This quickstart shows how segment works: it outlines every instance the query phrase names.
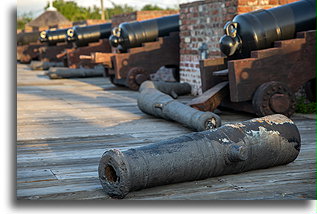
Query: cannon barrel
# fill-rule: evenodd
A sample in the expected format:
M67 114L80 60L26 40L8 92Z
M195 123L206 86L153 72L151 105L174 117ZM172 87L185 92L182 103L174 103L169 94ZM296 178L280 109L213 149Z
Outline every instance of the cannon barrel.
M190 94L191 92L191 85L188 83L171 82L159 81L146 81L142 83L139 89L140 93L144 88L155 88L159 91L169 95L175 99L179 96L182 95Z
M76 26L72 28L67 31L67 41L75 43L77 47L87 46L90 43L99 41L99 39L109 38L111 34L112 27L112 23L104 23L106 24L91 25L82 27L78 26Z
M29 44L33 42L37 42L40 34L40 32L36 31L32 32L24 32L17 34L17 45L25 45Z
M126 51L130 48L137 47L141 46L142 43L154 41L159 37L166 36L170 33L179 31L179 15L173 15L167 16L162 17L138 22L138 21L126 23L121 23L118 27L113 29L110 39L111 46L116 47L122 52Z
M70 28L64 28L66 29L49 30L43 31L40 33L40 37L39 39L41 43L48 43L48 45L56 45L57 43L66 42L66 40L67 30Z
M220 48L223 53L228 56L232 56L234 58L245 58L250 56L252 50L258 50L273 47L274 41L290 39L295 37L297 32L317 29L316 28L316 4L315 0L303 0L296 2L265 10L259 10L252 12L238 15L231 21L227 22L224 27L225 35L220 38Z
M204 112L197 110L174 99L170 96L156 89L157 88L162 90L167 93L176 94L184 94L181 92L190 92L190 86L186 83L182 83L156 84L150 81L146 81L141 84L140 89L139 88L140 93L138 97L137 102L139 109L145 113L150 114L157 117L178 122L197 131L201 131L215 128L221 126L221 120L219 116L211 112Z
M105 152L100 160L98 171L101 184L105 192L110 196L116 198L124 198L129 192L146 188L174 183L204 179L211 177L237 173L287 164L295 160L299 153L301 141L299 132L295 124L289 119L282 115L271 115L262 118L258 118L234 124L227 124L216 129L195 133L187 134L177 138L165 140L141 147L132 148L123 151L115 149L110 149Z

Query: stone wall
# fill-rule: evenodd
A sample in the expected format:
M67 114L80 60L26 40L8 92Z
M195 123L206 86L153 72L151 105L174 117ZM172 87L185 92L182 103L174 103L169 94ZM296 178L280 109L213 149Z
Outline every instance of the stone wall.
M218 42L223 34L223 27L227 21L229 21L233 19L235 15L253 11L261 8L265 9L296 1L294 0L204 0L180 5L180 76L181 82L189 82L192 86L192 95L202 94L201 85L199 64L200 54L199 48L202 47L203 43L208 47L206 52L207 52L209 58L212 57L221 56L221 54Z

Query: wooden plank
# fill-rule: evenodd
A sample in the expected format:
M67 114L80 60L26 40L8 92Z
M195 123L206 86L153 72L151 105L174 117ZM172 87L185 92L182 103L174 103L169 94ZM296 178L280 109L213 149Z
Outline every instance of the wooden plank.
M188 104L192 107L201 111L210 111L212 112L219 106L223 99L229 95L229 88L228 81L225 81L220 83L209 89L199 96L191 100Z

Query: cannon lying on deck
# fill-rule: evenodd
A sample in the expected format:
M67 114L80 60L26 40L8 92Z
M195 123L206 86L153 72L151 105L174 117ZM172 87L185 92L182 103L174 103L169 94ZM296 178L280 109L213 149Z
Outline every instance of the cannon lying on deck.
M262 116L279 113L290 117L295 111L295 93L303 86L316 79L316 53L315 49L316 39L316 4L315 0L302 0L293 3L266 10L261 10L236 16L233 20L225 25L225 34L220 41L220 45L221 49L228 57L205 59L200 61L200 68L203 94L199 97L193 100L189 105L202 111L212 111L219 105L237 110L253 113L259 116ZM310 85L312 94L316 93L312 83Z
M211 112L202 112L188 106L174 99L165 93L177 94L177 95L186 94L190 93L190 85L187 83L164 83L157 82L157 83L150 81L146 81L142 83L139 89L140 93L138 97L137 102L139 109L145 113L161 118L169 120L175 121L195 130L196 131L200 131L212 129L219 127L221 124L221 120L219 116ZM163 93L157 89L159 89L163 90Z
M107 150L103 155L100 161L98 171L101 184L105 192L110 196L116 198L124 198L129 192L151 187L156 186L188 181L199 180L222 175L239 173L251 170L260 169L287 164L295 160L299 153L301 144L300 134L295 124L285 116L281 115L274 115L233 124L228 124L216 129L195 133L188 134L177 138L165 140L141 147L133 148L123 151L115 149Z

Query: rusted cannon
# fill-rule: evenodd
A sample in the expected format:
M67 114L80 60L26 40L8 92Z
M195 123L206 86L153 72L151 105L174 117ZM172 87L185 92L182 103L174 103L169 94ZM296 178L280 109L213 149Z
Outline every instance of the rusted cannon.
M257 10L253 12L237 15L233 20L228 22L224 27L225 35L220 40L220 49L224 54L233 58L241 58L250 57L251 51L254 50L258 50L273 47L274 41L296 38L296 33L303 31L314 30L316 29L316 0L303 0L299 1L273 8L266 10Z
M202 112L182 103L163 93L156 89L154 84L150 81L147 81L141 84L140 93L138 97L137 102L139 109L145 113L161 118L178 122L197 131L201 131L215 128L221 126L221 120L219 116L211 112ZM176 92L182 92L187 89L187 85L181 84L177 86L170 87L176 95ZM165 87L165 91L169 91L167 84Z
M116 198L124 198L129 192L151 187L156 186L195 180L204 179L211 177L244 172L251 170L260 169L287 164L295 160L299 153L301 143L299 131L294 123L289 119L282 115L272 115L239 123L231 124L227 124L219 128L202 132L189 134L173 139L165 140L141 147L133 148L123 151L112 149L106 151L101 158L98 171L100 181L104 191L110 196Z
M28 66L33 70L47 70L51 67L63 67L64 65L64 63L62 62L55 62L39 61L31 61L30 65Z
M102 77L104 73L104 68L101 66L96 66L96 67L92 69L84 68L74 68L76 69L65 67L50 67L46 74L50 79L54 79L73 78L78 78L97 77Z

